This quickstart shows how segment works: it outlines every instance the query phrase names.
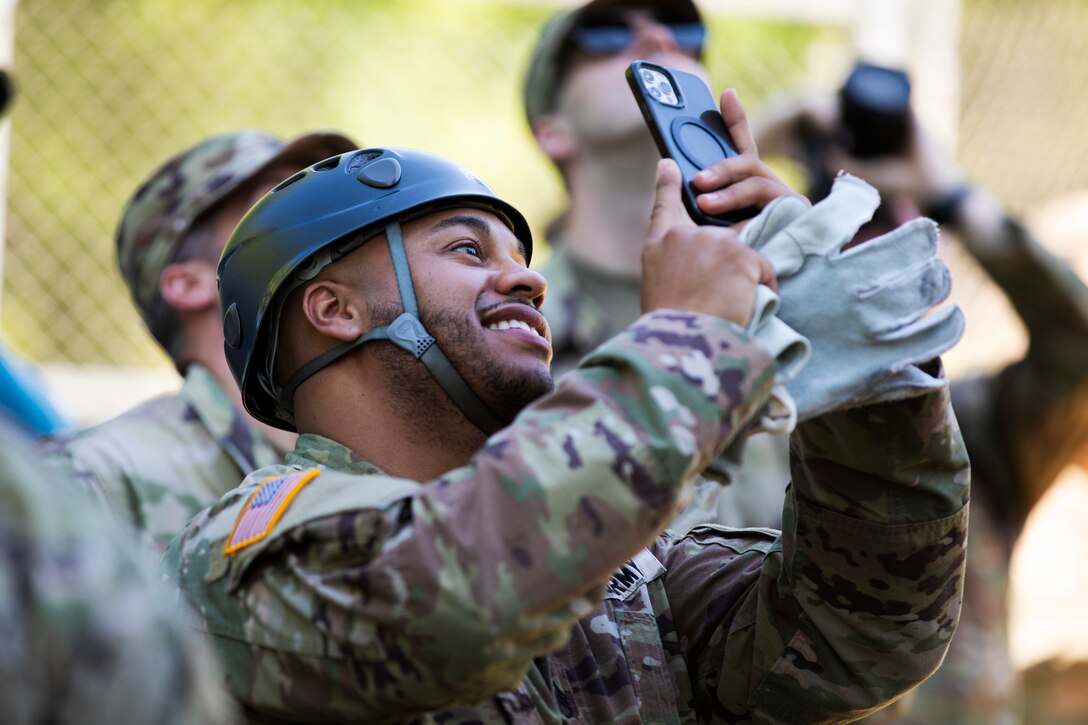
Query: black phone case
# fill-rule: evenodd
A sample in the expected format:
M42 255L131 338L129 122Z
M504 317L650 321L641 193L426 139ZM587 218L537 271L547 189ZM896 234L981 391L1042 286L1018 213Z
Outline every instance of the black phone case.
M628 68L625 76L662 156L674 159L679 166L683 178L682 193L684 204L695 223L727 226L752 217L759 211L754 208L739 209L719 216L709 216L698 207L695 200L698 193L692 185L692 179L699 171L721 160L739 155L721 117L718 104L702 79L692 74L645 61L635 61ZM651 69L664 75L672 85L679 102L678 106L667 105L653 98L642 83L641 74L643 69Z

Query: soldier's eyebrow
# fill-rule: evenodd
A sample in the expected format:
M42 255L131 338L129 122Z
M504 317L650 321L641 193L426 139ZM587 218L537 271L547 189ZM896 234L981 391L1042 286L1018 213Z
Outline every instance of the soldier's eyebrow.
M441 220L432 225L429 231L433 233L457 226L467 226L482 236L486 235L490 235L491 230L489 224L482 219L476 216L468 214L458 214Z
M434 233L456 226L467 226L481 236L490 238L492 233L491 224L478 216L470 214L459 214L442 219L432 225L428 231ZM517 251L523 260L526 256L526 251L524 243L519 239L517 243Z

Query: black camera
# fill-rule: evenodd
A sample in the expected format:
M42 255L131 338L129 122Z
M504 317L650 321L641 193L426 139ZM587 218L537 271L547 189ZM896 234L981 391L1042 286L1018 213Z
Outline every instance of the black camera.
M895 155L903 152L909 143L911 130L910 81L908 75L900 70L859 62L850 73L839 93L843 145L856 158L866 158Z

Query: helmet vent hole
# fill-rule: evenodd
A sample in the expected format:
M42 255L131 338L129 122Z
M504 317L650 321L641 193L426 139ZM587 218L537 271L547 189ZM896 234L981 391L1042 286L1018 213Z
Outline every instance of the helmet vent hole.
M306 174L306 171L301 171L283 181L275 187L274 187L270 193L274 193L278 192L303 178Z
M311 168L315 171L326 171L337 167L340 160L340 156L335 156L316 164Z
M352 174L363 166L381 156L384 153L380 151L361 151L351 158L345 169L345 173Z

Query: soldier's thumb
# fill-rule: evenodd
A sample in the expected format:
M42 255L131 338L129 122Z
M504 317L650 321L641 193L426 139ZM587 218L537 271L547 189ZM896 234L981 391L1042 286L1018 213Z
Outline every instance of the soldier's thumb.
M682 179L679 167L672 159L662 159L657 165L655 200L651 214L647 237L652 240L662 238L671 227L681 224L692 224L682 201L681 192Z

